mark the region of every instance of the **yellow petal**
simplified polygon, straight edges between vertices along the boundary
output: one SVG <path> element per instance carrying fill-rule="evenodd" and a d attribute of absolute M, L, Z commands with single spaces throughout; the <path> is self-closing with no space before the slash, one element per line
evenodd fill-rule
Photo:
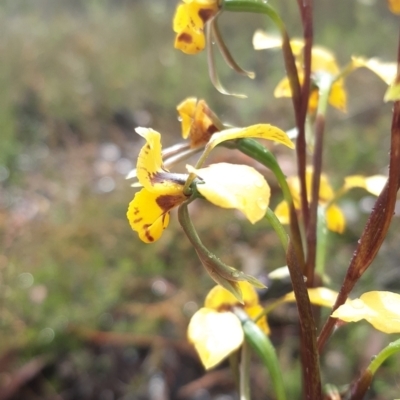
<path fill-rule="evenodd" d="M 231 353 L 239 348 L 243 342 L 244 336 L 240 321 L 232 312 L 219 312 L 206 308 L 202 308 L 193 315 L 190 321 L 188 328 L 188 339 L 194 346 L 205 368 L 210 369 L 218 364 Z"/>
<path fill-rule="evenodd" d="M 332 314 L 332 317 L 340 319 L 347 322 L 356 322 L 362 319 L 365 319 L 377 329 L 386 333 L 400 333 L 400 294 L 384 291 L 372 291 L 363 294 L 357 299 L 348 302 L 348 303 L 341 306 Z"/>
<path fill-rule="evenodd" d="M 311 65 L 312 72 L 318 72 L 320 71 L 331 74 L 333 76 L 337 75 L 340 71 L 334 55 L 331 51 L 324 47 L 320 46 L 313 46 L 312 51 L 312 67 Z"/>
<path fill-rule="evenodd" d="M 182 136 L 185 140 L 189 135 L 191 126 L 194 115 L 197 102 L 197 98 L 192 97 L 184 100 L 177 106 L 177 110 L 181 119 Z"/>
<path fill-rule="evenodd" d="M 274 90 L 274 97 L 278 98 L 287 97 L 289 98 L 292 97 L 292 93 L 289 80 L 287 77 L 285 77 L 278 83 Z"/>
<path fill-rule="evenodd" d="M 138 233 L 141 240 L 147 243 L 152 243 L 159 239 L 164 229 L 168 226 L 169 220 L 169 211 L 174 207 L 182 203 L 187 197 L 183 195 L 165 196 L 153 193 L 144 188 L 137 193 L 132 201 L 130 202 L 127 213 L 127 217 L 132 229 Z"/>
<path fill-rule="evenodd" d="M 264 310 L 262 306 L 258 304 L 251 306 L 245 306 L 244 308 L 249 317 L 253 319 L 253 320 Z M 270 329 L 265 316 L 263 316 L 257 321 L 257 325 L 261 328 L 266 335 L 270 335 Z"/>
<path fill-rule="evenodd" d="M 382 79 L 388 86 L 393 83 L 395 79 L 397 71 L 397 63 L 393 62 L 383 62 L 376 58 L 366 59 L 362 57 L 354 57 L 353 55 L 352 60 L 353 68 L 365 67 L 369 69 Z"/>
<path fill-rule="evenodd" d="M 276 206 L 275 211 L 274 209 L 275 214 L 281 223 L 282 224 L 289 224 L 290 222 L 290 214 L 288 205 L 286 201 L 282 201 Z"/>
<path fill-rule="evenodd" d="M 319 97 L 319 93 L 317 88 L 310 92 L 309 100 L 308 109 L 309 114 L 314 114 L 317 109 L 318 105 Z"/>
<path fill-rule="evenodd" d="M 269 124 L 258 124 L 243 128 L 233 128 L 224 130 L 220 132 L 215 133 L 211 138 L 208 145 L 208 149 L 212 149 L 219 144 L 223 142 L 228 140 L 232 140 L 242 138 L 258 138 L 270 140 L 283 144 L 293 149 L 294 145 L 285 132 L 278 128 Z"/>
<path fill-rule="evenodd" d="M 206 297 L 204 304 L 206 308 L 217 310 L 222 310 L 240 304 L 237 300 L 235 296 L 221 286 L 217 285 L 209 291 Z M 258 295 L 256 291 L 253 286 L 249 283 L 245 281 L 239 281 L 238 284 L 242 294 L 243 303 L 249 307 L 258 304 Z"/>
<path fill-rule="evenodd" d="M 179 49 L 188 54 L 195 54 L 204 49 L 205 45 L 204 28 L 204 24 L 213 16 L 218 12 L 218 5 L 216 1 L 211 2 L 199 1 L 193 1 L 191 2 L 185 2 L 185 4 L 180 4 L 176 11 L 173 22 L 173 29 L 177 34 L 175 41 L 175 48 Z"/>
<path fill-rule="evenodd" d="M 341 111 L 346 112 L 347 106 L 347 95 L 346 91 L 344 87 L 344 79 L 340 79 L 333 83 L 329 97 L 329 104 L 338 109 Z"/>
<path fill-rule="evenodd" d="M 197 54 L 205 48 L 205 37 L 203 32 L 197 32 L 191 29 L 187 28 L 178 33 L 175 38 L 174 47 L 177 49 L 182 51 L 183 53 L 191 55 Z"/>
<path fill-rule="evenodd" d="M 214 113 L 208 106 L 204 100 L 199 100 L 195 108 L 194 116 L 190 130 L 190 147 L 195 148 L 206 145 L 209 141 L 212 135 L 216 132 L 221 131 L 224 127 L 222 123 Z"/>
<path fill-rule="evenodd" d="M 390 10 L 392 13 L 400 15 L 400 0 L 388 0 L 388 6 Z"/>
<path fill-rule="evenodd" d="M 384 175 L 375 175 L 368 177 L 361 175 L 353 175 L 345 178 L 345 182 L 343 188 L 347 190 L 354 188 L 362 188 L 375 195 L 378 197 L 386 183 L 387 179 Z"/>
<path fill-rule="evenodd" d="M 327 228 L 331 231 L 338 233 L 343 233 L 345 229 L 346 225 L 346 221 L 343 213 L 339 207 L 334 204 L 330 206 L 329 206 L 326 211 L 326 220 Z"/>
<path fill-rule="evenodd" d="M 282 41 L 281 37 L 273 34 L 270 34 L 266 32 L 261 30 L 257 30 L 254 35 L 252 43 L 255 50 L 269 49 L 282 48 Z M 290 41 L 290 43 L 293 53 L 296 57 L 300 55 L 304 46 L 304 41 L 301 39 L 294 39 Z"/>
<path fill-rule="evenodd" d="M 323 287 L 314 288 L 308 289 L 308 293 L 310 300 L 311 304 L 318 305 L 318 306 L 332 308 L 336 300 L 338 293 L 330 289 Z M 291 292 L 284 296 L 283 301 L 288 302 L 296 301 L 295 300 L 294 292 Z"/>
<path fill-rule="evenodd" d="M 400 85 L 399 83 L 395 83 L 391 85 L 390 85 L 386 91 L 384 96 L 384 100 L 385 102 L 392 101 L 396 101 L 400 100 Z"/>
<path fill-rule="evenodd" d="M 143 146 L 139 154 L 137 164 L 137 177 L 140 183 L 145 188 L 155 193 L 171 195 L 178 195 L 182 193 L 183 188 L 186 178 L 186 176 L 178 174 L 170 174 L 163 164 L 162 158 L 161 135 L 152 129 L 139 127 L 135 129 L 138 134 L 144 138 L 145 138 L 147 143 Z"/>
<path fill-rule="evenodd" d="M 282 45 L 282 40 L 280 36 L 272 35 L 267 33 L 267 32 L 260 30 L 258 30 L 254 33 L 252 42 L 255 50 L 269 49 L 280 48 Z"/>
<path fill-rule="evenodd" d="M 269 186 L 262 175 L 253 168 L 245 165 L 239 165 L 224 163 L 218 163 L 202 169 L 197 170 L 193 167 L 187 166 L 190 173 L 194 173 L 205 182 L 197 185 L 197 189 L 206 199 L 214 204 L 223 208 L 232 208 L 240 210 L 247 218 L 253 224 L 263 218 L 268 208 L 270 196 L 270 190 Z"/>
<path fill-rule="evenodd" d="M 322 173 L 320 177 L 320 181 L 319 198 L 320 202 L 323 203 L 330 201 L 334 197 L 334 193 L 326 174 Z M 306 172 L 306 183 L 308 198 L 310 202 L 310 197 L 312 184 L 313 174 L 313 170 L 311 167 L 307 167 Z M 300 192 L 299 181 L 297 177 L 296 177 L 290 182 L 289 186 L 294 189 L 294 191 L 298 193 Z"/>

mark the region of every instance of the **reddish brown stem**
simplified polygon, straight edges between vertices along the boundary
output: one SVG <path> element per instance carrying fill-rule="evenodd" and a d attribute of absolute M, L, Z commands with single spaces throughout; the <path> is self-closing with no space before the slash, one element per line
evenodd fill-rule
<path fill-rule="evenodd" d="M 306 400 L 322 400 L 322 395 L 318 352 L 317 348 L 315 324 L 307 291 L 294 249 L 290 242 L 287 254 L 287 263 L 290 273 L 297 304 L 299 315 L 301 349 L 303 370 L 304 382 L 304 392 Z"/>
<path fill-rule="evenodd" d="M 333 308 L 335 310 L 346 301 L 350 292 L 357 282 L 373 261 L 388 231 L 394 212 L 397 194 L 400 183 L 400 101 L 396 101 L 394 105 L 391 130 L 390 161 L 389 166 L 389 178 L 382 192 L 378 198 L 367 222 L 352 258 L 336 302 Z M 318 340 L 318 347 L 321 352 L 333 329 L 336 322 L 336 318 L 329 318 L 326 322 L 322 330 Z M 398 66 L 396 82 L 400 84 L 400 38 L 399 36 L 398 53 Z"/>
<path fill-rule="evenodd" d="M 313 287 L 314 273 L 316 256 L 317 238 L 317 218 L 320 184 L 320 178 L 322 170 L 322 163 L 323 141 L 325 122 L 325 117 L 318 113 L 315 123 L 315 144 L 313 160 L 313 174 L 311 192 L 311 200 L 309 214 L 309 219 L 307 229 L 307 255 L 306 260 L 305 275 L 307 278 L 307 287 Z"/>
<path fill-rule="evenodd" d="M 298 4 L 302 20 L 304 41 L 303 56 L 304 66 L 303 64 L 304 74 L 304 78 L 301 90 L 301 101 L 299 113 L 299 118 L 297 122 L 298 130 L 298 135 L 296 144 L 298 173 L 300 184 L 301 206 L 305 227 L 307 228 L 309 221 L 309 210 L 308 206 L 306 182 L 305 176 L 306 166 L 306 151 L 305 128 L 305 123 L 307 114 L 310 90 L 311 74 L 311 57 L 313 37 L 313 25 L 312 0 L 298 0 Z"/>

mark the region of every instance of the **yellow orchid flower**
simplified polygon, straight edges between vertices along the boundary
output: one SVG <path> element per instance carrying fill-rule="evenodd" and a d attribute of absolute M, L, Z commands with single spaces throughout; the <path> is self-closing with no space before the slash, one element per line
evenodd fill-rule
<path fill-rule="evenodd" d="M 357 175 L 346 177 L 343 187 L 336 192 L 333 191 L 325 174 L 321 174 L 319 196 L 319 205 L 325 208 L 325 215 L 327 228 L 333 232 L 342 233 L 345 229 L 346 223 L 344 214 L 338 206 L 332 203 L 340 196 L 352 188 L 362 188 L 375 195 L 378 196 L 383 187 L 386 182 L 386 177 L 379 175 L 368 177 Z M 295 209 L 301 211 L 300 189 L 300 185 L 298 177 L 289 177 L 287 181 L 292 195 Z M 275 213 L 282 224 L 289 224 L 289 210 L 287 202 L 283 201 L 276 206 Z M 313 172 L 312 168 L 307 168 L 306 173 L 306 179 L 307 195 L 309 202 L 310 200 Z"/>
<path fill-rule="evenodd" d="M 190 148 L 197 148 L 206 145 L 210 139 L 213 133 L 223 130 L 224 128 L 222 123 L 204 100 L 197 100 L 197 98 L 192 97 L 184 100 L 176 107 L 181 121 L 182 133 L 182 137 L 185 139 L 189 138 L 190 142 Z"/>
<path fill-rule="evenodd" d="M 244 304 L 240 304 L 236 298 L 229 292 L 220 286 L 215 286 L 208 294 L 205 300 L 204 307 L 198 310 L 191 318 L 188 328 L 188 339 L 194 346 L 205 368 L 209 369 L 217 365 L 225 358 L 240 347 L 244 339 L 244 335 L 241 323 L 236 315 L 231 311 L 233 307 L 242 307 L 250 317 L 254 318 L 262 312 L 263 308 L 260 304 L 257 293 L 251 284 L 247 282 L 238 282 L 243 296 L 243 300 Z M 270 331 L 265 316 L 256 321 L 260 328 L 268 335 Z"/>
<path fill-rule="evenodd" d="M 175 14 L 173 22 L 173 29 L 176 34 L 176 37 L 174 46 L 187 54 L 195 54 L 201 51 L 205 48 L 205 42 L 204 29 L 206 22 L 218 13 L 219 9 L 218 0 L 184 0 L 178 7 Z"/>
<path fill-rule="evenodd" d="M 340 306 L 331 316 L 347 322 L 357 322 L 364 319 L 376 328 L 376 329 L 386 333 L 400 333 L 400 294 L 384 291 L 372 291 L 362 294 L 359 299 L 350 300 L 345 304 Z"/>
<path fill-rule="evenodd" d="M 169 214 L 170 210 L 179 205 L 188 198 L 183 194 L 183 188 L 188 175 L 180 174 L 172 174 L 164 168 L 162 160 L 161 149 L 161 135 L 157 132 L 151 129 L 143 128 L 136 128 L 136 132 L 145 139 L 147 143 L 141 150 L 138 157 L 137 166 L 137 177 L 140 183 L 143 187 L 135 196 L 128 206 L 127 217 L 133 230 L 137 231 L 141 240 L 147 243 L 151 243 L 159 239 L 163 231 L 169 225 Z"/>
<path fill-rule="evenodd" d="M 395 14 L 400 15 L 400 1 L 398 0 L 388 0 L 388 6 L 391 12 Z"/>
<path fill-rule="evenodd" d="M 389 86 L 385 93 L 384 98 L 384 102 L 392 101 L 396 101 L 400 99 L 400 86 L 398 82 L 396 82 L 397 68 L 397 62 L 384 62 L 376 58 L 367 59 L 363 57 L 359 57 L 353 56 L 351 62 L 351 66 L 352 70 L 364 67 L 368 69 L 374 73 L 385 82 Z M 400 14 L 400 7 L 399 12 Z"/>
<path fill-rule="evenodd" d="M 334 54 L 327 49 L 321 46 L 313 46 L 312 50 L 311 71 L 314 76 L 319 73 L 328 73 L 334 78 L 340 73 L 340 69 L 338 65 Z M 347 104 L 347 94 L 344 85 L 344 81 L 341 77 L 333 83 L 329 97 L 329 103 L 334 107 L 345 112 Z M 276 48 L 281 47 L 282 43 L 281 39 L 258 30 L 253 37 L 253 45 L 256 50 Z M 295 57 L 300 83 L 304 80 L 303 55 L 304 40 L 295 39 L 290 42 L 293 53 Z M 284 77 L 277 85 L 274 92 L 274 96 L 278 98 L 283 97 L 292 97 L 291 89 L 288 78 Z M 318 88 L 313 87 L 310 93 L 309 104 L 309 112 L 314 113 L 318 105 Z"/>
<path fill-rule="evenodd" d="M 136 132 L 144 138 L 147 142 L 141 150 L 138 157 L 136 173 L 141 189 L 130 203 L 127 212 L 127 217 L 133 230 L 138 232 L 140 239 L 147 243 L 152 243 L 159 239 L 163 231 L 169 224 L 169 212 L 187 200 L 188 196 L 184 194 L 184 188 L 188 175 L 171 173 L 165 168 L 162 158 L 161 135 L 157 132 L 148 128 L 136 128 Z M 242 211 L 250 222 L 254 223 L 263 218 L 268 207 L 270 195 L 270 188 L 262 175 L 253 168 L 245 165 L 236 165 L 221 163 L 198 169 L 186 166 L 190 173 L 198 177 L 197 186 L 198 191 L 210 202 L 223 208 L 234 208 Z M 285 133 L 278 128 L 267 124 L 259 124 L 243 128 L 235 128 L 224 130 L 212 136 L 207 145 L 207 154 L 217 145 L 224 141 L 250 137 L 257 137 L 272 140 L 293 147 L 292 143 Z"/>

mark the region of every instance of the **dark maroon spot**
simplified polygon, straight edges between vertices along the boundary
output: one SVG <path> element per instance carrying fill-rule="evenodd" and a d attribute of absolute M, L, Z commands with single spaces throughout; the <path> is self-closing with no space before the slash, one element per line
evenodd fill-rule
<path fill-rule="evenodd" d="M 199 17 L 202 19 L 203 23 L 205 23 L 212 17 L 215 12 L 211 9 L 200 9 L 198 13 Z"/>
<path fill-rule="evenodd" d="M 178 204 L 182 202 L 183 198 L 182 195 L 167 195 L 163 196 L 160 196 L 160 197 L 156 199 L 156 202 L 161 209 L 165 211 L 169 210 Z"/>
<path fill-rule="evenodd" d="M 190 44 L 191 42 L 192 44 L 193 39 L 191 35 L 187 33 L 181 33 L 177 38 L 178 41 Z"/>
<path fill-rule="evenodd" d="M 145 230 L 145 235 L 149 242 L 153 242 L 154 240 L 154 239 L 150 234 L 149 230 L 147 229 L 152 225 L 148 224 L 144 224 L 146 225 L 143 225 L 143 229 Z"/>
<path fill-rule="evenodd" d="M 219 129 L 213 124 L 211 125 L 207 128 L 207 134 L 208 132 L 211 136 L 214 133 L 219 131 Z"/>

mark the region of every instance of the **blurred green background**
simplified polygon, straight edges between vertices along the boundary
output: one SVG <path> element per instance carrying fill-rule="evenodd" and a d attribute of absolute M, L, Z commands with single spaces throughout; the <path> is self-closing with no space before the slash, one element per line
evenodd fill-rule
<path fill-rule="evenodd" d="M 164 146 L 180 141 L 180 128 L 174 107 L 188 95 L 205 99 L 223 121 L 240 127 L 264 121 L 288 130 L 294 126 L 290 100 L 273 98 L 273 89 L 285 73 L 279 51 L 253 51 L 251 43 L 253 32 L 260 27 L 274 33 L 274 26 L 261 15 L 226 13 L 220 18 L 222 34 L 240 65 L 257 73 L 254 82 L 237 75 L 218 58 L 219 77 L 230 91 L 248 94 L 247 101 L 218 94 L 209 81 L 205 54 L 189 57 L 173 49 L 172 21 L 176 0 L 2 0 L 0 8 L 0 399 L 98 399 L 103 400 L 236 399 L 234 385 L 225 365 L 200 380 L 204 372 L 184 337 L 189 317 L 201 305 L 208 289 L 213 286 L 175 221 L 155 245 L 144 245 L 130 229 L 124 213 L 135 191 L 124 178 L 133 167 L 142 142 L 134 132 L 134 126 L 149 126 L 163 133 Z M 335 187 L 339 187 L 345 175 L 387 173 L 391 106 L 382 102 L 386 85 L 367 70 L 359 70 L 347 79 L 349 103 L 346 115 L 330 109 L 327 125 L 324 169 Z M 315 43 L 334 49 L 341 65 L 345 65 L 353 54 L 393 61 L 396 55 L 398 19 L 389 13 L 383 0 L 327 0 L 315 3 Z M 192 211 L 195 223 L 206 244 L 226 261 L 260 277 L 285 263 L 277 238 L 265 222 L 251 226 L 231 211 L 221 211 L 205 204 L 196 204 Z M 347 384 L 390 339 L 366 324 L 344 326 L 331 341 L 322 360 L 324 381 L 339 385 Z M 337 290 L 374 199 L 356 190 L 340 202 L 348 217 L 347 232 L 340 237 L 332 234 L 327 269 L 332 288 Z M 293 307 L 278 310 L 271 320 L 273 341 L 277 344 L 291 399 L 300 398 L 296 315 Z M 373 264 L 353 295 L 374 289 L 399 290 L 399 220 L 395 218 L 388 239 Z M 393 357 L 380 371 L 369 394 L 369 399 L 393 399 L 400 394 L 399 358 Z M 292 36 L 301 36 L 296 1 L 273 2 L 283 17 Z M 267 398 L 270 394 L 263 370 L 255 367 L 253 376 L 254 398 Z M 293 154 L 277 146 L 274 150 L 288 175 L 294 171 Z M 217 150 L 219 160 L 247 161 L 238 154 Z M 274 205 L 280 200 L 280 193 L 272 180 Z"/>

